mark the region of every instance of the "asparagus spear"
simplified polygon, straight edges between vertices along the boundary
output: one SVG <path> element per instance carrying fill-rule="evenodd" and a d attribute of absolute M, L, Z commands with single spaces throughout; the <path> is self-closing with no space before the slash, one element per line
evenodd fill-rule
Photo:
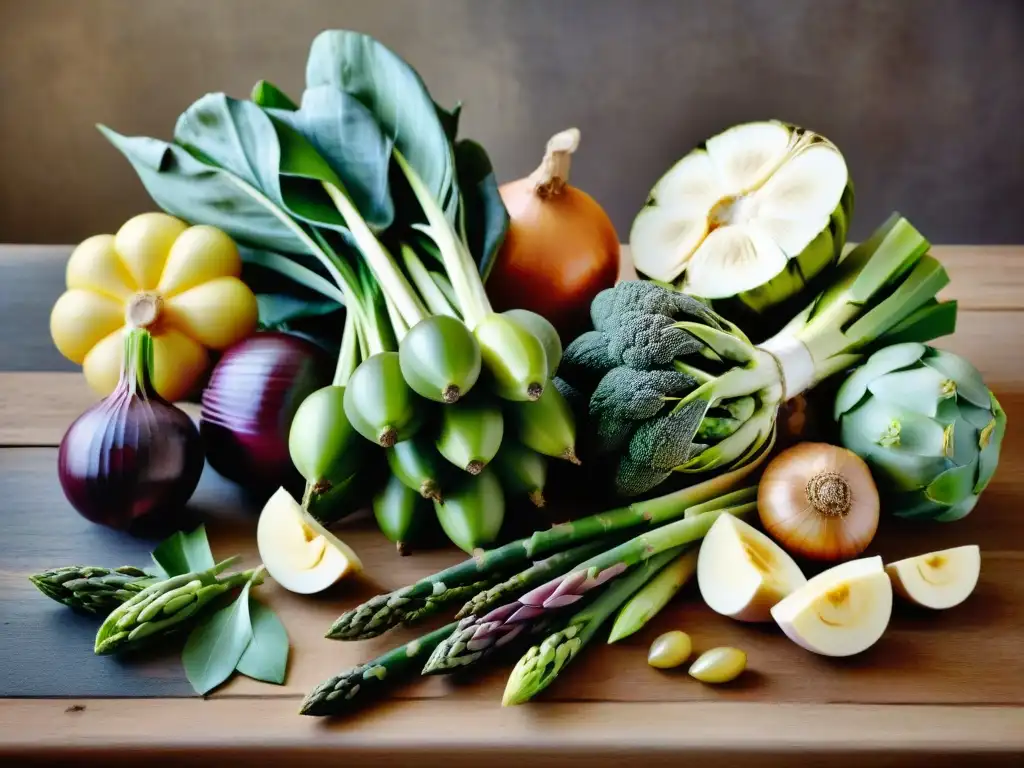
<path fill-rule="evenodd" d="M 250 580 L 257 584 L 262 582 L 262 568 L 235 574 L 221 580 L 216 576 L 238 558 L 230 558 L 205 571 L 188 573 L 163 580 L 150 585 L 111 612 L 100 627 L 96 636 L 94 650 L 96 654 L 107 654 L 131 650 L 141 645 L 143 640 L 179 630 L 193 622 L 214 599 L 235 588 L 241 587 Z"/>
<path fill-rule="evenodd" d="M 551 612 L 579 601 L 588 592 L 622 573 L 630 567 L 666 550 L 702 539 L 719 515 L 726 513 L 740 515 L 756 510 L 756 501 L 736 506 L 710 511 L 698 516 L 681 519 L 640 535 L 584 562 L 567 575 L 557 577 L 508 604 L 495 609 L 480 617 L 469 617 L 462 620 L 455 632 L 435 649 L 423 669 L 423 674 L 443 674 L 477 662 L 495 649 L 509 642 L 531 625 Z"/>
<path fill-rule="evenodd" d="M 663 608 L 692 576 L 696 569 L 698 552 L 698 547 L 691 547 L 680 555 L 633 595 L 620 611 L 610 631 L 608 642 L 613 643 L 638 631 Z"/>
<path fill-rule="evenodd" d="M 326 636 L 331 639 L 356 640 L 376 637 L 401 624 L 410 624 L 435 613 L 450 604 L 466 598 L 492 586 L 504 574 L 496 573 L 493 578 L 485 578 L 462 585 L 449 584 L 444 575 L 451 572 L 457 581 L 461 573 L 459 569 L 474 561 L 467 561 L 451 568 L 437 573 L 421 581 L 390 593 L 378 595 L 344 614 L 333 623 Z M 428 582 L 435 592 L 424 593 Z"/>
<path fill-rule="evenodd" d="M 585 560 L 599 553 L 610 546 L 603 538 L 553 555 L 535 563 L 525 570 L 520 572 L 488 589 L 476 593 L 473 598 L 462 607 L 456 616 L 457 620 L 474 615 L 482 615 L 492 608 L 507 602 L 530 589 L 566 572 Z"/>
<path fill-rule="evenodd" d="M 530 566 L 531 562 L 580 544 L 607 537 L 611 533 L 641 528 L 655 528 L 684 514 L 689 507 L 711 501 L 734 488 L 753 472 L 758 461 L 747 466 L 661 497 L 633 503 L 624 507 L 561 524 L 491 550 L 475 553 L 471 558 L 393 592 L 376 596 L 339 617 L 325 635 L 330 639 L 353 640 L 375 637 L 402 623 L 407 624 L 427 614 L 420 611 L 431 601 L 436 604 L 430 612 L 447 603 L 489 587 Z M 452 588 L 472 586 L 455 598 Z M 756 498 L 756 489 L 746 489 L 746 493 Z"/>
<path fill-rule="evenodd" d="M 617 609 L 683 551 L 684 547 L 676 547 L 660 553 L 613 581 L 599 597 L 571 618 L 565 628 L 546 637 L 539 646 L 532 647 L 519 661 L 510 676 L 503 697 L 503 706 L 524 703 L 548 686 L 560 672 L 592 638 Z"/>
<path fill-rule="evenodd" d="M 431 653 L 436 646 L 456 628 L 455 622 L 385 653 L 373 660 L 357 666 L 325 681 L 316 687 L 304 700 L 300 708 L 300 714 L 315 716 L 326 716 L 337 715 L 356 708 L 371 696 L 383 692 L 387 686 L 398 684 L 416 675 L 425 656 Z"/>
<path fill-rule="evenodd" d="M 30 581 L 46 596 L 73 609 L 97 615 L 106 615 L 152 583 L 154 579 L 142 570 L 129 565 L 114 569 L 91 566 L 69 566 L 49 570 L 29 576 Z"/>

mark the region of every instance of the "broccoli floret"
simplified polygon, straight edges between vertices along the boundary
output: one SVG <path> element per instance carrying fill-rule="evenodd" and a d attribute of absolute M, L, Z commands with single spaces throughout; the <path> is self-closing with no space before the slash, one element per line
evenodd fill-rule
<path fill-rule="evenodd" d="M 615 481 L 616 489 L 619 495 L 628 497 L 641 495 L 649 491 L 669 478 L 672 473 L 657 470 L 650 466 L 636 461 L 628 457 L 623 457 L 619 462 L 616 473 Z"/>
<path fill-rule="evenodd" d="M 661 471 L 668 471 L 683 463 L 694 454 L 694 437 L 702 423 L 707 403 L 702 400 L 695 400 L 670 413 L 644 422 L 635 430 L 629 445 L 629 458 L 635 461 Z"/>
<path fill-rule="evenodd" d="M 682 329 L 673 327 L 675 320 L 665 315 L 649 314 L 639 310 L 631 310 L 620 315 L 617 327 L 608 334 L 608 353 L 612 359 L 636 369 L 647 370 L 668 366 L 677 357 L 696 353 L 705 346 L 703 342 Z"/>
<path fill-rule="evenodd" d="M 559 368 L 559 376 L 579 390 L 590 392 L 605 373 L 617 365 L 608 352 L 608 339 L 602 331 L 588 331 L 575 339 L 565 348 Z"/>
<path fill-rule="evenodd" d="M 646 371 L 620 366 L 609 371 L 599 382 L 590 399 L 590 411 L 593 416 L 612 410 L 626 419 L 638 421 L 655 417 L 666 405 L 664 398 L 681 394 L 690 391 L 697 386 L 696 380 L 689 375 L 671 370 Z"/>
<path fill-rule="evenodd" d="M 588 396 L 583 392 L 559 377 L 554 377 L 551 382 L 566 401 L 577 418 L 581 415 L 586 413 L 588 402 Z"/>
<path fill-rule="evenodd" d="M 603 331 L 610 327 L 615 311 L 615 301 L 616 287 L 605 289 L 598 293 L 591 302 L 590 313 L 591 318 L 594 328 L 599 331 Z"/>

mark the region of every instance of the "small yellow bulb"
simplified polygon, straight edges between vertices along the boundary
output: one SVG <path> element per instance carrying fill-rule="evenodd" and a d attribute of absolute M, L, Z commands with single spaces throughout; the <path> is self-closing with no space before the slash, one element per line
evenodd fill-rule
<path fill-rule="evenodd" d="M 649 650 L 648 661 L 650 666 L 661 669 L 673 668 L 679 666 L 689 658 L 692 648 L 691 638 L 684 632 L 676 630 L 662 634 L 654 640 Z"/>
<path fill-rule="evenodd" d="M 739 676 L 746 669 L 747 658 L 745 652 L 731 647 L 718 647 L 707 651 L 699 656 L 691 666 L 689 670 L 690 675 L 701 682 L 715 684 L 728 682 Z"/>

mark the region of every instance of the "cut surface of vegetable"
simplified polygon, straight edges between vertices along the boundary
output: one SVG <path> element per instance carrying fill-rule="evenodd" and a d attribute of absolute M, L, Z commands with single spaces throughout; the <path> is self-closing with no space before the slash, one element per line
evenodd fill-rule
<path fill-rule="evenodd" d="M 355 552 L 327 530 L 299 505 L 283 487 L 269 499 L 261 512 L 257 527 L 257 543 L 260 556 L 271 577 L 289 591 L 301 594 L 311 594 L 323 591 L 350 573 L 357 573 L 362 570 L 362 564 Z"/>
<path fill-rule="evenodd" d="M 773 606 L 807 582 L 799 567 L 787 553 L 768 537 L 747 523 L 731 515 L 722 515 L 714 523 L 701 545 L 698 557 L 697 578 L 702 597 L 712 610 L 738 620 L 752 622 L 771 621 L 770 611 Z"/>
<path fill-rule="evenodd" d="M 901 597 L 921 606 L 937 610 L 947 609 L 958 605 L 968 598 L 975 588 L 979 579 L 981 563 L 980 550 L 977 545 L 968 545 L 929 553 L 897 561 L 886 565 L 885 569 L 891 579 L 893 588 Z"/>
<path fill-rule="evenodd" d="M 772 608 L 772 616 L 790 639 L 806 649 L 819 654 L 838 657 L 854 655 L 868 649 L 880 639 L 890 620 L 892 605 L 892 585 L 879 556 L 850 561 L 832 568 L 812 578 L 803 586 Z"/>
<path fill-rule="evenodd" d="M 816 133 L 776 121 L 737 125 L 708 140 L 672 167 L 652 189 L 648 202 L 635 219 L 630 237 L 634 262 L 639 272 L 662 282 L 681 281 L 684 292 L 710 299 L 727 299 L 735 296 L 758 312 L 795 295 L 812 278 L 838 258 L 844 243 L 854 197 L 845 160 L 833 143 Z"/>

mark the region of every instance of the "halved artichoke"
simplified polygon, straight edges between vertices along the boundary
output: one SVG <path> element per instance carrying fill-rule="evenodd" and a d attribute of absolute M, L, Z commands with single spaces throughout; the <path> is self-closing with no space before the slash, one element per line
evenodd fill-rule
<path fill-rule="evenodd" d="M 897 516 L 948 521 L 958 520 L 969 513 L 995 473 L 1006 425 L 1006 415 L 974 366 L 957 355 L 916 342 L 889 346 L 872 355 L 844 381 L 836 397 L 835 414 L 840 426 L 842 444 L 862 457 L 869 464 L 882 492 L 883 506 Z"/>
<path fill-rule="evenodd" d="M 656 280 L 677 284 L 684 292 L 712 300 L 736 299 L 759 313 L 796 295 L 812 278 L 838 259 L 844 244 L 855 200 L 844 156 L 829 140 L 813 132 L 777 121 L 740 124 L 710 139 L 679 161 L 659 180 L 633 224 L 629 240 L 637 271 Z"/>

